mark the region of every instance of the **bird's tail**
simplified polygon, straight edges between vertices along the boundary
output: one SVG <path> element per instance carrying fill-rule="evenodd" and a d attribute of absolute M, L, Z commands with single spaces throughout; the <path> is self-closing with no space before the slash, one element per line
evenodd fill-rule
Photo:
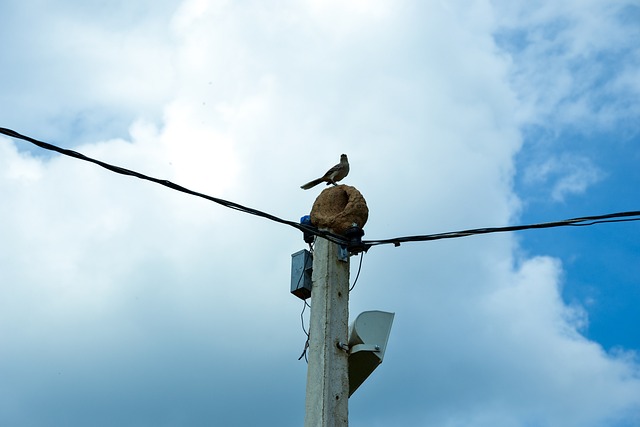
<path fill-rule="evenodd" d="M 324 178 L 319 178 L 314 180 L 313 180 L 301 186 L 302 189 L 306 190 L 311 188 L 319 184 L 324 181 Z"/>

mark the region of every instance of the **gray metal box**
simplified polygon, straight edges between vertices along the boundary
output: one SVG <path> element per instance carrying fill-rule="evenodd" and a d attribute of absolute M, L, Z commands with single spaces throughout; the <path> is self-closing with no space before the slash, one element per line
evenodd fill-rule
<path fill-rule="evenodd" d="M 292 256 L 291 277 L 291 293 L 301 299 L 305 300 L 311 296 L 312 282 L 312 273 L 313 257 L 311 252 L 305 249 L 290 255 Z"/>

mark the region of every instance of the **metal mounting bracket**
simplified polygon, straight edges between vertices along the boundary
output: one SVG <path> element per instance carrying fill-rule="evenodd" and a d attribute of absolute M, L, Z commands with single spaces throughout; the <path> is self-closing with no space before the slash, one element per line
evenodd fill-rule
<path fill-rule="evenodd" d="M 339 245 L 338 254 L 338 260 L 343 262 L 347 262 L 349 258 L 349 252 L 346 246 Z"/>
<path fill-rule="evenodd" d="M 379 345 L 367 344 L 358 344 L 351 346 L 350 351 L 351 354 L 363 351 L 370 352 L 380 352 L 380 347 Z"/>

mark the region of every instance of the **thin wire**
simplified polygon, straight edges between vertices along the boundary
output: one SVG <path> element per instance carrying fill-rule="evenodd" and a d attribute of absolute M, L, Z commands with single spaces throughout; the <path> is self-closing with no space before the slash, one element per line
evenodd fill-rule
<path fill-rule="evenodd" d="M 361 270 L 364 254 L 365 253 L 364 251 L 360 253 L 360 258 L 358 270 L 353 285 L 349 288 L 349 292 L 351 292 L 355 287 L 359 277 Z"/>
<path fill-rule="evenodd" d="M 475 235 L 526 230 L 531 229 L 538 229 L 568 226 L 588 226 L 605 223 L 623 222 L 640 221 L 640 211 L 630 211 L 626 212 L 620 212 L 602 215 L 575 218 L 559 221 L 533 224 L 513 226 L 482 228 L 434 234 L 410 236 L 379 240 L 363 241 L 367 249 L 373 246 L 387 244 L 393 244 L 398 247 L 402 243 L 428 241 L 465 237 Z"/>
<path fill-rule="evenodd" d="M 308 364 L 308 357 L 307 352 L 309 348 L 309 339 L 307 339 L 305 343 L 305 346 L 303 352 L 299 358 L 297 359 L 300 360 L 304 357 L 306 363 Z"/>
<path fill-rule="evenodd" d="M 304 357 L 306 362 L 308 363 L 307 350 L 308 352 L 310 341 L 310 334 L 306 329 L 304 323 L 304 313 L 307 307 L 311 308 L 310 307 L 306 300 L 303 300 L 304 303 L 302 311 L 300 315 L 301 319 L 302 327 L 302 329 L 306 336 L 306 339 L 302 353 L 298 359 L 299 360 L 300 360 Z"/>
<path fill-rule="evenodd" d="M 131 176 L 156 183 L 177 191 L 209 200 L 226 207 L 264 218 L 293 227 L 301 231 L 310 233 L 324 238 L 335 243 L 348 246 L 348 242 L 343 236 L 311 226 L 283 219 L 271 214 L 264 212 L 229 201 L 194 191 L 168 181 L 147 176 L 138 172 L 109 164 L 86 156 L 80 153 L 31 138 L 10 129 L 0 127 L 0 133 L 13 138 L 21 139 L 48 150 L 96 164 L 106 169 L 119 174 Z M 471 229 L 459 231 L 424 235 L 417 235 L 377 240 L 363 240 L 364 252 L 377 245 L 392 244 L 397 247 L 406 242 L 420 242 L 465 237 L 475 235 L 536 229 L 570 226 L 587 226 L 606 223 L 640 221 L 640 211 L 627 211 L 595 216 L 590 216 L 559 221 L 525 225 Z"/>
<path fill-rule="evenodd" d="M 314 227 L 283 219 L 271 214 L 241 205 L 237 203 L 218 198 L 194 191 L 181 186 L 170 181 L 151 177 L 138 172 L 117 166 L 98 160 L 94 159 L 72 150 L 62 148 L 18 133 L 10 129 L 0 127 L 0 133 L 15 138 L 27 141 L 42 148 L 85 161 L 96 164 L 106 169 L 119 174 L 130 176 L 156 183 L 180 192 L 206 199 L 226 207 L 250 214 L 268 219 L 272 221 L 288 225 L 304 232 L 308 232 L 339 244 L 347 244 L 344 237 L 325 230 L 320 230 Z"/>

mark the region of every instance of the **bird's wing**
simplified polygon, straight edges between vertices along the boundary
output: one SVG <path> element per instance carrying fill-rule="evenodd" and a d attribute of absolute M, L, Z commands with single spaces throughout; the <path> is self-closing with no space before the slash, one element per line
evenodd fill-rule
<path fill-rule="evenodd" d="M 338 164 L 334 166 L 325 173 L 324 178 L 326 178 L 333 174 L 335 172 L 336 172 L 341 169 L 342 164 Z"/>

